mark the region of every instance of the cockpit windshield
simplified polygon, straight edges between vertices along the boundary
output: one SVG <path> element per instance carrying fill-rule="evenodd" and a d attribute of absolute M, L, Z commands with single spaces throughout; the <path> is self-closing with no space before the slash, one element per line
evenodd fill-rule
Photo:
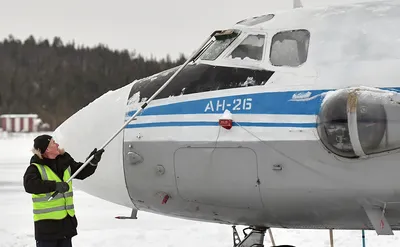
<path fill-rule="evenodd" d="M 261 34 L 249 34 L 228 56 L 228 58 L 233 59 L 249 60 L 261 61 L 263 57 L 265 39 L 265 35 Z"/>
<path fill-rule="evenodd" d="M 220 55 L 221 55 L 224 50 L 240 35 L 240 31 L 238 30 L 228 30 L 226 31 L 221 33 L 217 35 L 206 45 L 205 49 L 199 58 L 203 60 L 214 60 Z"/>

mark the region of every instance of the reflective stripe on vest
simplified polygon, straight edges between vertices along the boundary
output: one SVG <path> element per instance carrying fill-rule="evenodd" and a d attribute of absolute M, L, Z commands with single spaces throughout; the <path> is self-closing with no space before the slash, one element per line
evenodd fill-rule
<path fill-rule="evenodd" d="M 65 218 L 67 215 L 74 216 L 75 214 L 73 200 L 72 181 L 68 182 L 69 190 L 64 193 L 60 193 L 54 198 L 50 201 L 48 201 L 54 191 L 49 193 L 39 194 L 32 194 L 33 209 L 34 221 L 50 219 L 56 220 Z M 36 166 L 41 174 L 42 180 L 61 182 L 61 180 L 48 166 L 35 163 L 31 163 Z M 67 181 L 71 175 L 71 170 L 69 166 L 64 172 L 63 177 L 63 181 Z"/>

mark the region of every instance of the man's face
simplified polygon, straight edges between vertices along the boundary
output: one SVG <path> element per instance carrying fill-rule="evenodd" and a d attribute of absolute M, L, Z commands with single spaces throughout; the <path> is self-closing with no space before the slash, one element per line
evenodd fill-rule
<path fill-rule="evenodd" d="M 59 145 L 60 144 L 56 143 L 53 139 L 51 139 L 47 148 L 44 154 L 44 156 L 50 159 L 54 159 L 60 154 L 59 147 L 58 149 Z"/>
<path fill-rule="evenodd" d="M 48 146 L 46 151 L 57 150 L 59 146 L 60 145 L 53 140 L 55 139 L 51 139 Z"/>

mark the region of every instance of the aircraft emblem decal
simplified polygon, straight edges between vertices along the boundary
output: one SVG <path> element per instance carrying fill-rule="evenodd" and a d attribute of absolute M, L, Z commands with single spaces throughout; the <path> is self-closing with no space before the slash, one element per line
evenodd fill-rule
<path fill-rule="evenodd" d="M 323 98 L 327 93 L 328 92 L 325 92 L 315 95 L 311 97 L 312 93 L 313 92 L 307 91 L 309 92 L 302 92 L 293 94 L 292 98 L 288 101 L 309 101 L 315 99 L 319 97 Z"/>

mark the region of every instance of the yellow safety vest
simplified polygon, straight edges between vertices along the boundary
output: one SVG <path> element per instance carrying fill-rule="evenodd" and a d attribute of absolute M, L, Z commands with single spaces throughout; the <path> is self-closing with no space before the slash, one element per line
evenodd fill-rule
<path fill-rule="evenodd" d="M 32 194 L 33 207 L 33 211 L 34 221 L 45 220 L 51 219 L 52 220 L 59 220 L 64 218 L 68 215 L 73 216 L 75 215 L 73 200 L 72 179 L 68 184 L 70 189 L 64 193 L 59 193 L 50 201 L 47 200 L 52 196 L 53 192 L 44 194 Z M 47 166 L 34 163 L 31 163 L 37 167 L 40 173 L 43 180 L 47 180 L 59 182 L 62 182 L 60 178 Z M 64 172 L 63 177 L 63 181 L 65 182 L 69 179 L 71 175 L 71 170 L 69 166 Z"/>

